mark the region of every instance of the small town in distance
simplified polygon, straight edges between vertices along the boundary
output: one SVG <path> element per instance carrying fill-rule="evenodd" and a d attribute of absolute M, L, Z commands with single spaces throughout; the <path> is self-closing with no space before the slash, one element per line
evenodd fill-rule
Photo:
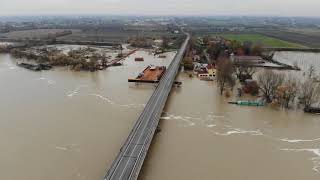
<path fill-rule="evenodd" d="M 176 2 L 154 2 L 152 7 L 148 1 L 136 0 L 140 6 L 132 9 L 132 2 L 108 1 L 78 2 L 71 6 L 68 1 L 61 10 L 59 2 L 50 1 L 34 6 L 19 6 L 19 0 L 5 2 L 0 9 L 0 127 L 1 168 L 0 179 L 64 180 L 154 180 L 175 179 L 192 180 L 196 179 L 207 180 L 217 179 L 234 180 L 245 179 L 249 180 L 264 179 L 317 180 L 320 176 L 320 16 L 314 9 L 320 3 L 312 0 L 308 3 L 298 2 L 288 6 L 272 0 L 262 10 L 254 0 L 245 8 L 236 1 L 233 5 L 219 0 L 195 2 L 180 0 Z M 221 8 L 228 5 L 230 10 Z"/>

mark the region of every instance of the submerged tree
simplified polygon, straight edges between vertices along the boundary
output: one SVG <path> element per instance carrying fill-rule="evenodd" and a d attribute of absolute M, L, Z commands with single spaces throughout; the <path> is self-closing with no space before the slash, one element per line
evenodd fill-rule
<path fill-rule="evenodd" d="M 300 89 L 300 95 L 299 100 L 300 98 L 300 103 L 302 103 L 305 107 L 309 107 L 313 104 L 319 102 L 320 98 L 320 87 L 319 83 L 316 83 L 311 80 L 308 80 L 301 84 Z"/>
<path fill-rule="evenodd" d="M 263 94 L 263 96 L 267 103 L 271 103 L 276 94 L 277 88 L 282 85 L 282 84 L 284 81 L 284 75 L 279 73 L 275 73 L 274 71 L 269 70 L 265 70 L 265 71 L 258 75 L 257 79 L 260 89 L 260 90 Z"/>
<path fill-rule="evenodd" d="M 232 89 L 234 87 L 235 83 L 235 81 L 233 77 L 233 65 L 231 61 L 227 58 L 223 58 L 218 60 L 217 69 L 217 80 L 220 91 L 221 96 L 222 95 L 225 88 L 228 84 Z"/>
<path fill-rule="evenodd" d="M 298 81 L 294 78 L 291 76 L 289 77 L 288 77 L 282 85 L 277 88 L 277 92 L 276 95 L 278 102 L 282 107 L 289 108 L 290 102 L 294 102 L 298 93 L 299 87 Z"/>
<path fill-rule="evenodd" d="M 316 71 L 315 67 L 312 63 L 309 67 L 307 72 L 308 78 L 313 78 L 316 72 Z"/>
<path fill-rule="evenodd" d="M 194 68 L 194 66 L 192 58 L 189 56 L 187 56 L 183 59 L 182 64 L 183 65 L 185 70 L 193 70 Z"/>
<path fill-rule="evenodd" d="M 241 81 L 239 82 L 243 82 L 248 79 L 252 79 L 253 76 L 256 72 L 256 68 L 247 66 L 245 65 L 239 65 L 235 67 L 235 71 L 237 78 Z"/>

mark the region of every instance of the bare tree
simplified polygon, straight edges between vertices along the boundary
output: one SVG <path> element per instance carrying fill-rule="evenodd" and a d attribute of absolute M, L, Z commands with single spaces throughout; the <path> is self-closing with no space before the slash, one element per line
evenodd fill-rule
<path fill-rule="evenodd" d="M 271 103 L 273 99 L 274 98 L 278 87 L 281 86 L 284 81 L 284 75 L 279 73 L 276 73 L 270 70 L 265 70 L 265 71 L 258 75 L 257 79 L 260 89 L 260 90 L 263 94 L 264 97 L 267 102 L 267 103 Z"/>
<path fill-rule="evenodd" d="M 227 85 L 231 86 L 231 88 L 233 88 L 235 84 L 235 81 L 233 77 L 233 65 L 231 61 L 227 58 L 223 58 L 218 60 L 217 69 L 217 79 L 218 85 L 220 89 L 220 94 L 222 95 L 224 90 Z"/>
<path fill-rule="evenodd" d="M 248 65 L 239 65 L 235 67 L 235 72 L 238 79 L 242 82 L 243 82 L 247 79 L 252 79 L 253 76 L 256 72 L 256 68 L 247 66 Z"/>
<path fill-rule="evenodd" d="M 312 64 L 311 64 L 308 69 L 307 74 L 309 78 L 313 78 L 316 72 L 315 66 Z"/>
<path fill-rule="evenodd" d="M 123 51 L 124 49 L 122 45 L 119 45 L 119 51 L 120 49 L 119 56 L 122 57 L 123 57 Z"/>
<path fill-rule="evenodd" d="M 300 103 L 301 103 L 306 107 L 310 107 L 312 104 L 317 103 L 319 102 L 320 98 L 320 87 L 319 83 L 316 83 L 309 79 L 310 80 L 305 81 L 300 87 Z"/>
<path fill-rule="evenodd" d="M 278 87 L 277 90 L 276 96 L 278 101 L 282 107 L 289 108 L 289 106 L 290 102 L 294 102 L 298 93 L 299 87 L 298 81 L 294 78 L 292 76 L 288 76 L 285 81 L 283 85 Z"/>
<path fill-rule="evenodd" d="M 164 50 L 168 48 L 169 47 L 169 43 L 170 39 L 166 36 L 163 36 L 162 39 L 162 43 L 161 48 Z"/>
<path fill-rule="evenodd" d="M 299 69 L 299 65 L 297 61 L 294 61 L 293 63 L 293 67 L 297 69 Z"/>

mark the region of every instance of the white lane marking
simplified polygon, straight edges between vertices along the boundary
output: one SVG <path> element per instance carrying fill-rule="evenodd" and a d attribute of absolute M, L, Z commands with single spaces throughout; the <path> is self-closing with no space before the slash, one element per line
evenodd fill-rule
<path fill-rule="evenodd" d="M 137 144 L 141 139 L 141 138 L 144 133 L 143 133 L 147 127 L 148 125 L 148 123 L 151 118 L 151 114 L 153 114 L 154 111 L 156 107 L 156 105 L 158 102 L 161 96 L 162 95 L 158 95 L 156 98 L 156 100 L 153 106 L 151 113 L 146 114 L 148 115 L 147 117 L 147 121 L 146 121 L 144 126 L 141 132 L 137 141 Z M 122 178 L 127 167 L 129 163 L 129 161 L 127 161 L 125 166 L 121 174 L 119 179 L 123 179 Z M 132 156 L 135 151 L 135 150 L 137 147 L 137 145 L 135 145 L 134 148 L 130 154 L 129 158 L 131 156 Z M 158 93 L 162 92 L 165 86 L 164 85 L 160 87 L 161 89 L 162 90 Z"/>
<path fill-rule="evenodd" d="M 168 77 L 172 76 L 171 74 L 176 71 L 176 70 L 168 72 L 168 76 L 166 73 L 166 77 L 163 79 L 167 80 L 165 82 L 167 82 Z M 164 88 L 169 84 L 167 83 L 165 83 L 163 86 L 155 90 L 162 92 Z M 126 154 L 126 153 L 129 148 L 128 148 L 134 137 L 134 135 L 133 135 L 124 153 L 122 154 Z M 127 167 L 129 161 L 127 161 L 125 167 L 122 172 L 120 178 L 121 179 Z M 154 105 L 151 113 L 149 113 L 149 115 L 148 119 L 152 118 L 151 117 L 151 114 L 153 114 L 154 110 L 156 106 Z M 179 62 L 181 61 L 178 61 L 174 62 L 173 67 L 179 65 Z M 157 102 L 152 104 L 156 104 L 157 104 L 161 96 L 159 94 L 156 101 Z M 144 127 L 142 133 L 146 129 L 147 126 L 149 121 L 146 121 L 146 123 L 145 127 Z M 183 51 L 179 52 L 180 59 L 181 59 L 183 54 Z M 130 155 L 131 156 L 134 152 L 137 146 L 136 144 L 133 150 Z M 143 134 L 141 133 L 137 142 L 139 142 Z M 121 159 L 117 164 L 116 168 L 118 168 L 120 164 Z M 187 44 L 188 40 L 187 40 L 184 45 L 184 49 L 185 49 Z M 141 127 L 141 123 L 139 123 L 139 127 L 138 125 L 137 130 Z M 147 111 L 143 111 L 143 116 L 144 116 Z M 142 150 L 141 148 L 139 155 L 140 155 Z M 111 177 L 115 176 L 114 175 L 114 173 L 113 173 Z M 156 92 L 153 95 L 158 93 Z M 159 90 L 160 88 L 162 89 L 160 90 Z M 152 102 L 150 101 L 149 101 L 150 103 Z M 173 79 L 172 82 L 173 84 Z M 170 85 L 170 80 L 169 83 Z M 141 115 L 140 117 L 142 117 Z M 130 175 L 131 177 L 131 174 Z"/>
<path fill-rule="evenodd" d="M 171 79 L 172 82 L 168 81 L 170 82 L 165 84 L 162 86 L 167 87 L 169 85 L 171 85 L 172 87 L 174 80 L 175 79 Z M 171 69 L 175 69 L 177 69 L 170 72 L 171 74 L 170 76 L 174 75 L 176 70 L 177 70 L 178 67 L 176 68 L 175 67 Z M 176 61 L 175 63 L 177 64 L 173 64 L 173 66 L 179 66 L 180 62 L 181 61 Z M 143 148 L 142 147 L 139 153 L 138 157 L 140 157 L 140 156 L 142 152 Z M 180 56 L 179 59 L 181 59 L 183 55 L 183 52 L 180 52 L 182 53 L 178 55 Z M 148 137 L 145 139 L 143 144 L 145 144 L 149 137 L 149 134 Z M 129 177 L 129 179 L 132 175 L 132 171 Z M 186 44 L 188 43 L 185 43 L 184 47 L 185 46 L 186 49 Z M 165 77 L 166 78 L 167 78 L 165 82 L 167 82 L 167 79 L 169 78 Z M 171 89 L 168 92 L 169 95 Z M 158 113 L 160 112 L 156 112 L 156 116 Z M 152 123 L 152 124 L 153 125 L 155 122 Z M 134 167 L 135 169 L 135 166 Z"/>

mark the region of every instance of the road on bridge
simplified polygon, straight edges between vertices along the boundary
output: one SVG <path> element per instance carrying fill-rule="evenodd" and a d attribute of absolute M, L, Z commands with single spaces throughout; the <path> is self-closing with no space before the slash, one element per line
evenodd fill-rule
<path fill-rule="evenodd" d="M 113 163 L 107 174 L 104 178 L 104 180 L 135 180 L 137 179 L 150 145 L 156 130 L 159 123 L 160 118 L 174 82 L 178 72 L 181 61 L 183 58 L 187 48 L 190 39 L 190 35 L 186 33 L 187 37 L 159 83 L 156 89 L 149 100 L 127 139 Z"/>

